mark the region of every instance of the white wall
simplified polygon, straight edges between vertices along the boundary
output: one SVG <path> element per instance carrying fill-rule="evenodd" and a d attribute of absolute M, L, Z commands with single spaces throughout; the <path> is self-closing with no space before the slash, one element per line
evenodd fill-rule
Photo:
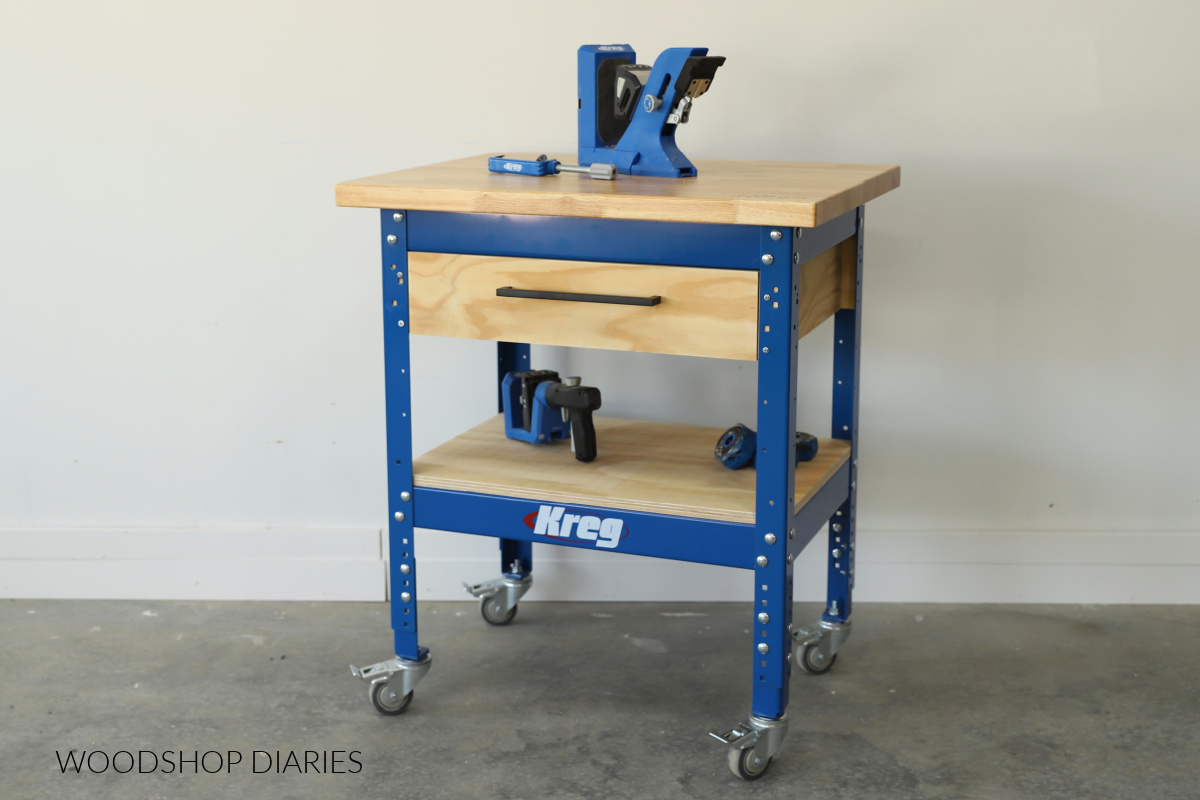
<path fill-rule="evenodd" d="M 575 48 L 585 42 L 631 42 L 646 62 L 667 46 L 706 46 L 729 59 L 678 140 L 691 157 L 900 163 L 904 185 L 868 208 L 860 474 L 861 598 L 1200 602 L 1200 313 L 1200 268 L 1194 218 L 1200 207 L 1200 8 L 1185 2 L 777 2 L 432 4 L 425 2 L 9 3 L 0 15 L 0 565 L 0 596 L 380 597 L 384 589 L 378 535 L 386 519 L 376 214 L 332 205 L 336 181 L 489 151 L 572 151 L 575 141 Z M 754 367 L 734 363 L 535 348 L 542 365 L 569 366 L 603 388 L 606 410 L 617 415 L 724 425 L 753 414 Z M 543 549 L 536 597 L 748 597 L 742 573 L 627 558 L 614 562 Z M 493 412 L 491 345 L 429 338 L 414 343 L 416 449 L 426 450 Z M 495 540 L 430 533 L 421 539 L 423 597 L 458 597 L 458 582 L 494 573 Z M 818 378 L 801 384 L 801 426 L 826 430 L 830 331 L 822 328 L 803 342 L 801 361 Z"/>

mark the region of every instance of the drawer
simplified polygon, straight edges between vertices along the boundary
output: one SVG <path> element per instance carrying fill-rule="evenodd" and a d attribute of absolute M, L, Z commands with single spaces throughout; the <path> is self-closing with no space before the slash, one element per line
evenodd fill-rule
<path fill-rule="evenodd" d="M 415 334 L 748 360 L 756 359 L 758 271 L 416 252 L 408 253 L 410 331 Z M 580 299 L 543 299 L 497 295 L 498 288 L 530 291 L 638 298 L 660 297 L 656 305 L 636 305 Z"/>

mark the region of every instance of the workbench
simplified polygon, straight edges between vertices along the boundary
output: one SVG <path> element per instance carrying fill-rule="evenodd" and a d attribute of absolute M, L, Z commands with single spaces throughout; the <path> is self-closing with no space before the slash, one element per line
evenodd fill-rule
<path fill-rule="evenodd" d="M 472 587 L 488 623 L 507 624 L 532 581 L 532 542 L 711 564 L 748 570 L 755 590 L 751 615 L 753 680 L 750 718 L 713 736 L 727 746 L 730 769 L 745 780 L 761 777 L 785 737 L 792 663 L 813 674 L 828 671 L 850 632 L 855 558 L 857 438 L 864 204 L 899 185 L 898 166 L 698 160 L 698 176 L 679 179 L 621 176 L 610 183 L 572 174 L 536 178 L 487 172 L 485 155 L 338 184 L 337 205 L 380 209 L 385 353 L 391 598 L 395 657 L 353 672 L 369 682 L 372 702 L 383 714 L 403 713 L 433 660 L 417 636 L 416 527 L 498 537 L 502 578 Z M 757 361 L 756 465 L 729 471 L 712 456 L 722 429 L 596 417 L 599 456 L 591 464 L 575 461 L 568 446 L 529 444 L 508 439 L 500 415 L 413 460 L 409 339 L 412 334 L 496 340 L 498 381 L 511 371 L 530 369 L 530 343 Z M 834 320 L 833 410 L 830 430 L 812 461 L 795 463 L 797 341 L 832 316 Z M 802 627 L 792 622 L 793 560 L 828 522 L 828 600 L 820 619 Z M 548 292 L 662 298 L 657 305 L 586 302 L 496 296 L 502 286 Z"/>

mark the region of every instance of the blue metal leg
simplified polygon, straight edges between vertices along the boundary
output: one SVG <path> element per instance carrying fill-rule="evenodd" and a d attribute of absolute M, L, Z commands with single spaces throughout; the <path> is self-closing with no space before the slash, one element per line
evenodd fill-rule
<path fill-rule="evenodd" d="M 532 543 L 527 541 L 507 539 L 500 539 L 501 560 L 502 572 L 506 578 L 523 579 L 529 576 L 532 570 Z"/>
<path fill-rule="evenodd" d="M 507 374 L 514 371 L 522 371 L 531 369 L 530 356 L 530 345 L 526 343 L 497 342 L 498 366 L 497 397 L 499 413 L 503 413 L 503 406 L 502 383 Z"/>
<path fill-rule="evenodd" d="M 500 538 L 499 542 L 501 554 L 501 570 L 505 577 L 515 579 L 523 579 L 529 576 L 532 569 L 532 542 Z M 498 360 L 498 410 L 503 414 L 502 382 L 507 374 L 514 371 L 522 371 L 531 369 L 530 354 L 530 345 L 526 343 L 499 342 L 497 346 Z"/>
<path fill-rule="evenodd" d="M 851 614 L 854 577 L 857 479 L 857 428 L 859 401 L 860 346 L 864 228 L 864 208 L 858 207 L 856 223 L 857 242 L 855 308 L 839 310 L 835 317 L 834 371 L 832 433 L 834 438 L 849 440 L 851 444 L 849 497 L 829 520 L 827 604 L 821 619 L 828 623 L 847 623 Z"/>
<path fill-rule="evenodd" d="M 383 714 L 396 715 L 407 711 L 415 688 L 432 666 L 432 658 L 428 649 L 418 645 L 414 539 L 414 499 L 412 458 L 409 330 L 409 298 L 407 280 L 407 215 L 402 211 L 382 210 L 381 216 L 386 407 L 388 469 L 390 574 L 389 578 L 395 657 L 366 667 L 351 666 L 351 674 L 369 683 L 369 695 L 374 706 Z"/>
<path fill-rule="evenodd" d="M 760 270 L 760 293 L 757 427 L 759 451 L 756 455 L 755 605 L 753 611 L 754 686 L 752 716 L 767 720 L 783 719 L 788 704 L 790 676 L 793 568 L 787 545 L 789 525 L 794 511 L 796 405 L 797 322 L 799 313 L 799 268 L 792 258 L 792 229 L 767 227 L 760 230 L 763 266 Z"/>
<path fill-rule="evenodd" d="M 516 612 L 517 602 L 532 586 L 532 545 L 530 541 L 499 537 L 502 578 L 477 584 L 464 583 L 464 588 L 471 594 L 483 600 L 482 609 L 485 620 L 494 625 L 504 625 L 511 621 Z M 498 342 L 497 348 L 498 380 L 497 389 L 498 410 L 503 414 L 503 380 L 509 372 L 530 369 L 530 345 L 526 343 Z"/>
<path fill-rule="evenodd" d="M 752 625 L 753 688 L 751 718 L 727 731 L 709 734 L 728 747 L 729 766 L 736 776 L 749 780 L 762 776 L 786 736 L 789 723 L 787 712 L 791 671 L 793 571 L 792 532 L 795 498 L 796 377 L 800 283 L 799 254 L 793 259 L 793 229 L 760 227 L 759 336 L 757 411 L 756 498 L 752 569 L 755 585 Z"/>
<path fill-rule="evenodd" d="M 851 518 L 853 503 L 849 500 L 843 504 L 829 521 L 827 599 L 826 606 L 821 618 L 824 622 L 843 623 L 848 621 L 852 610 L 853 566 L 853 556 L 854 528 Z"/>
<path fill-rule="evenodd" d="M 746 722 L 711 736 L 729 747 L 728 757 L 731 770 L 740 778 L 752 780 L 762 775 L 787 734 L 792 641 L 793 554 L 789 552 L 791 524 L 794 515 L 797 334 L 799 311 L 799 258 L 793 258 L 793 232 L 790 228 L 760 228 L 761 268 L 759 272 L 760 314 L 757 405 L 756 502 L 752 568 L 755 585 L 752 627 L 753 686 L 751 715 Z"/>
<path fill-rule="evenodd" d="M 395 654 L 402 659 L 416 662 L 424 656 L 418 640 L 414 546 L 410 351 L 408 330 L 407 227 L 403 211 L 383 210 L 381 214 L 383 266 L 384 334 L 387 431 L 390 563 L 392 625 L 395 635 Z"/>

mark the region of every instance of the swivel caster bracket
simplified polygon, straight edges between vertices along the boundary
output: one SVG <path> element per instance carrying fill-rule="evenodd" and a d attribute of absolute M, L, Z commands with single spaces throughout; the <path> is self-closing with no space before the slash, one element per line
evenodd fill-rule
<path fill-rule="evenodd" d="M 710 736 L 729 747 L 729 767 L 736 776 L 745 780 L 755 780 L 765 773 L 771 760 L 782 744 L 787 734 L 789 722 L 786 713 L 778 719 L 763 718 L 752 714 L 748 720 L 723 733 L 710 732 Z"/>
<path fill-rule="evenodd" d="M 382 714 L 397 714 L 406 710 L 414 689 L 430 669 L 433 659 L 427 649 L 421 648 L 421 658 L 415 661 L 406 660 L 396 657 L 365 667 L 350 665 L 351 675 L 370 683 L 369 695 L 373 703 Z"/>
<path fill-rule="evenodd" d="M 479 584 L 463 583 L 465 590 L 470 594 L 483 600 L 482 609 L 485 620 L 494 625 L 501 625 L 509 623 L 515 615 L 518 602 L 532 587 L 532 576 L 527 575 L 521 579 L 507 576 Z"/>
<path fill-rule="evenodd" d="M 841 647 L 849 637 L 851 632 L 851 621 L 835 622 L 822 619 L 811 629 L 799 629 L 793 632 L 793 642 L 798 651 L 797 660 L 800 666 L 808 672 L 816 674 L 827 672 L 832 666 Z"/>

